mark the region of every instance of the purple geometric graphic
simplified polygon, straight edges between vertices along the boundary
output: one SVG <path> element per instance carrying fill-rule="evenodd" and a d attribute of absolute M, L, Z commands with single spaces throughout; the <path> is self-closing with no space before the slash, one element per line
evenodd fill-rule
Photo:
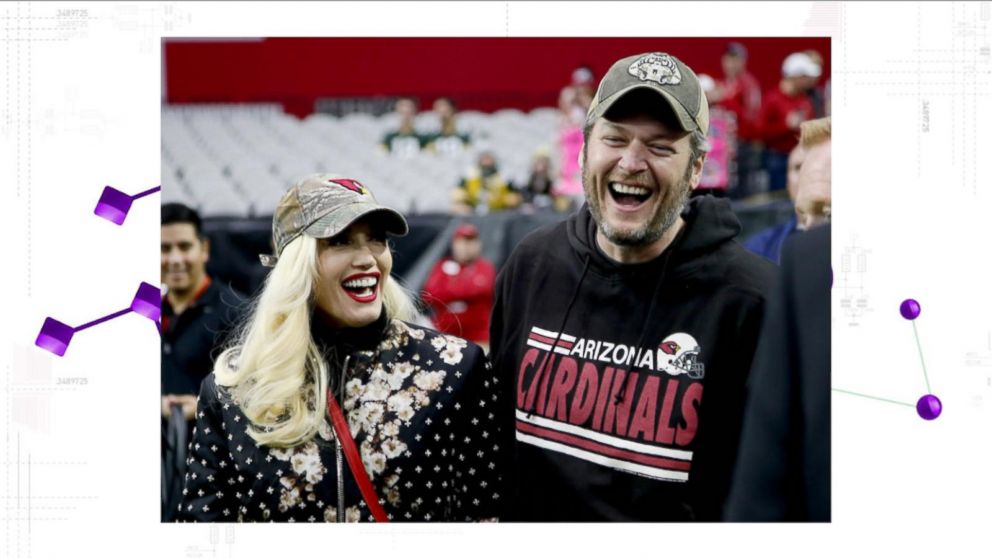
<path fill-rule="evenodd" d="M 160 288 L 142 281 L 131 305 L 131 309 L 135 312 L 144 316 L 155 322 L 159 321 L 161 313 L 161 292 Z"/>
<path fill-rule="evenodd" d="M 99 201 L 94 211 L 95 214 L 108 220 L 118 225 L 123 223 L 127 215 L 133 201 L 131 196 L 113 188 L 108 185 L 104 189 Z"/>
<path fill-rule="evenodd" d="M 936 395 L 928 394 L 920 398 L 915 406 L 920 417 L 928 421 L 936 419 L 940 414 L 942 410 L 942 404 L 940 400 Z"/>
<path fill-rule="evenodd" d="M 905 319 L 911 322 L 926 386 L 927 394 L 920 398 L 915 406 L 920 417 L 928 421 L 936 419 L 942 413 L 942 404 L 939 398 L 931 393 L 931 387 L 916 324 L 916 320 L 921 313 L 921 305 L 917 300 L 909 298 L 903 301 L 899 308 L 900 315 Z M 831 388 L 834 391 L 909 407 L 913 407 L 913 403 L 898 401 L 836 388 Z"/>
<path fill-rule="evenodd" d="M 122 225 L 125 220 L 130 209 L 133 201 L 161 190 L 161 185 L 132 196 L 114 188 L 108 185 L 104 189 L 93 213 L 117 225 Z"/>
<path fill-rule="evenodd" d="M 47 317 L 37 338 L 35 344 L 40 347 L 59 356 L 63 356 L 71 340 L 75 329 L 57 320 Z"/>
<path fill-rule="evenodd" d="M 161 327 L 159 321 L 161 312 L 160 305 L 160 289 L 142 281 L 130 307 L 115 312 L 79 326 L 73 327 L 49 317 L 45 321 L 35 343 L 39 347 L 60 357 L 64 355 L 74 334 L 129 313 L 134 312 L 146 317 L 155 322 L 161 335 Z"/>
<path fill-rule="evenodd" d="M 921 314 L 921 307 L 918 301 L 911 299 L 905 299 L 900 306 L 900 313 L 906 320 L 914 320 Z"/>

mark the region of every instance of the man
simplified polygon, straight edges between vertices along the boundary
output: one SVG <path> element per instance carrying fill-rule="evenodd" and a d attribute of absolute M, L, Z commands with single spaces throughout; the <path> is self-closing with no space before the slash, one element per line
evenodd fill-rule
<path fill-rule="evenodd" d="M 493 264 L 482 256 L 482 244 L 477 227 L 467 222 L 456 227 L 452 241 L 450 257 L 445 257 L 437 262 L 424 286 L 425 300 L 434 311 L 433 324 L 439 331 L 464 338 L 479 344 L 488 351 L 489 337 L 489 325 L 496 271 Z"/>
<path fill-rule="evenodd" d="M 795 212 L 786 222 L 763 229 L 750 236 L 743 244 L 745 248 L 778 264 L 780 260 L 781 251 L 785 240 L 797 230 L 797 216 Z M 803 161 L 805 153 L 801 145 L 797 145 L 791 152 L 788 159 L 787 176 L 787 193 L 795 208 L 798 191 L 798 182 L 799 171 Z"/>
<path fill-rule="evenodd" d="M 830 521 L 830 259 L 831 121 L 828 117 L 802 123 L 800 144 L 808 154 L 800 172 L 797 211 L 801 228 L 814 230 L 794 237 L 785 245 L 781 275 L 765 323 L 749 389 L 749 398 L 741 445 L 741 457 L 735 473 L 733 490 L 727 506 L 727 519 L 737 521 Z"/>
<path fill-rule="evenodd" d="M 454 155 L 462 153 L 470 143 L 469 135 L 458 132 L 456 121 L 457 108 L 453 100 L 448 97 L 439 97 L 433 104 L 433 110 L 440 118 L 440 129 L 436 132 L 425 137 L 425 149 L 446 155 Z"/>
<path fill-rule="evenodd" d="M 205 268 L 209 255 L 210 243 L 202 233 L 201 220 L 195 211 L 181 204 L 170 203 L 162 205 L 161 248 L 161 279 L 166 292 L 162 299 L 161 327 L 162 335 L 161 355 L 162 473 L 162 521 L 172 521 L 175 517 L 186 470 L 185 459 L 186 443 L 191 437 L 200 384 L 213 368 L 212 353 L 224 334 L 237 320 L 235 305 L 239 304 L 241 298 L 232 290 L 212 281 Z M 177 408 L 183 418 L 173 417 L 173 408 Z"/>
<path fill-rule="evenodd" d="M 747 71 L 747 61 L 748 53 L 746 47 L 738 42 L 731 42 L 727 46 L 721 58 L 723 77 L 717 84 L 714 103 L 731 111 L 737 116 L 738 138 L 740 142 L 751 142 L 759 139 L 757 132 L 757 122 L 761 106 L 761 87 L 755 77 Z"/>
<path fill-rule="evenodd" d="M 425 138 L 418 134 L 414 125 L 417 109 L 417 105 L 415 99 L 403 97 L 397 100 L 395 107 L 395 112 L 400 120 L 398 129 L 390 132 L 385 135 L 381 143 L 383 149 L 400 157 L 413 157 L 419 153 L 425 142 Z"/>
<path fill-rule="evenodd" d="M 490 338 L 497 382 L 508 394 L 509 405 L 498 410 L 514 433 L 512 463 L 505 465 L 512 478 L 506 512 L 509 520 L 554 521 L 598 521 L 719 520 L 736 453 L 744 394 L 773 264 L 746 251 L 733 240 L 741 228 L 727 201 L 705 196 L 686 201 L 700 178 L 705 156 L 708 108 L 695 73 L 676 58 L 660 52 L 619 59 L 602 79 L 586 119 L 582 157 L 583 183 L 587 204 L 565 222 L 533 233 L 516 248 L 498 277 Z"/>
<path fill-rule="evenodd" d="M 771 90 L 765 95 L 760 118 L 763 138 L 766 144 L 766 165 L 769 175 L 769 188 L 773 191 L 785 188 L 786 182 L 786 167 L 788 155 L 798 143 L 797 134 L 800 124 L 815 117 L 814 107 L 806 92 L 814 86 L 823 71 L 807 53 L 797 52 L 789 55 L 782 63 L 782 78 L 777 87 Z"/>
<path fill-rule="evenodd" d="M 743 198 L 753 193 L 753 177 L 756 170 L 761 167 L 761 152 L 759 119 L 761 107 L 761 86 L 756 78 L 747 70 L 748 52 L 745 46 L 738 42 L 732 42 L 727 44 L 721 59 L 721 66 L 724 76 L 716 83 L 713 93 L 709 95 L 711 105 L 733 112 L 736 118 L 737 151 L 736 156 L 736 187 L 730 191 L 735 197 Z"/>
<path fill-rule="evenodd" d="M 831 213 L 832 169 L 831 117 L 827 117 L 805 122 L 801 126 L 801 144 L 806 154 L 798 178 L 798 188 L 796 196 L 796 204 L 797 226 L 799 230 L 807 230 L 829 221 Z"/>
<path fill-rule="evenodd" d="M 192 209 L 176 202 L 162 205 L 161 248 L 161 281 L 167 288 L 162 300 L 162 416 L 169 417 L 173 405 L 180 406 L 186 419 L 192 421 L 196 407 L 196 399 L 202 379 L 213 370 L 212 352 L 227 331 L 236 323 L 242 299 L 238 293 L 213 281 L 206 271 L 210 248 L 209 240 L 202 233 L 200 216 Z"/>
<path fill-rule="evenodd" d="M 458 215 L 483 214 L 500 211 L 516 207 L 521 204 L 522 196 L 513 190 L 510 184 L 501 174 L 494 154 L 490 151 L 481 151 L 478 156 L 476 165 L 472 166 L 465 177 L 461 179 L 457 187 L 452 193 L 453 202 L 452 213 Z"/>

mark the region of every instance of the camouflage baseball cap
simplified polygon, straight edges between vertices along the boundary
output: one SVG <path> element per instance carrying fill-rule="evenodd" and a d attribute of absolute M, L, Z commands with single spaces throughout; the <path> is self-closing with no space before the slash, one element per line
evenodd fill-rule
<path fill-rule="evenodd" d="M 399 236 L 407 235 L 409 229 L 405 218 L 395 210 L 380 205 L 366 187 L 356 180 L 332 174 L 313 174 L 300 179 L 281 199 L 274 214 L 272 232 L 275 255 L 259 255 L 264 266 L 273 267 L 285 247 L 302 234 L 315 238 L 328 238 L 339 234 L 358 219 L 371 214 L 376 214 L 381 217 L 387 232 Z"/>
<path fill-rule="evenodd" d="M 703 90 L 694 71 L 672 55 L 656 52 L 635 55 L 616 61 L 601 81 L 587 113 L 587 125 L 591 125 L 596 119 L 601 117 L 623 96 L 636 89 L 647 89 L 657 92 L 674 111 L 683 130 L 688 131 L 700 130 L 705 135 L 708 131 L 709 118 L 708 105 Z"/>

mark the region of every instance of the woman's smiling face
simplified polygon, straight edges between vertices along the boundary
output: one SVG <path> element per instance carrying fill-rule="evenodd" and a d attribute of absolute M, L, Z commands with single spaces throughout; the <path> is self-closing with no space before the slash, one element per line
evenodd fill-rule
<path fill-rule="evenodd" d="M 379 318 L 383 308 L 382 283 L 389 275 L 392 265 L 392 257 L 386 241 L 386 230 L 366 219 L 355 222 L 335 237 L 318 240 L 318 263 L 319 279 L 316 289 L 316 305 L 331 325 L 338 327 L 361 327 L 371 324 Z"/>

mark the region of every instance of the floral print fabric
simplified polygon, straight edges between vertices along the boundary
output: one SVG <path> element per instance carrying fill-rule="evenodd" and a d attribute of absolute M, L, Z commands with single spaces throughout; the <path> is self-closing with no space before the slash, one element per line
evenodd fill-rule
<path fill-rule="evenodd" d="M 343 380 L 343 409 L 366 470 L 391 521 L 470 521 L 497 518 L 500 496 L 500 454 L 509 448 L 497 427 L 498 385 L 480 348 L 461 339 L 392 320 L 377 351 L 356 352 Z M 327 416 L 316 438 L 293 448 L 281 449 L 258 446 L 247 434 L 248 421 L 223 387 L 216 385 L 212 373 L 201 385 L 195 432 L 191 444 L 183 499 L 180 505 L 180 520 L 207 521 L 276 521 L 299 522 L 336 521 L 338 513 L 335 436 Z M 372 521 L 371 515 L 343 459 L 345 499 L 342 505 L 345 521 Z"/>

